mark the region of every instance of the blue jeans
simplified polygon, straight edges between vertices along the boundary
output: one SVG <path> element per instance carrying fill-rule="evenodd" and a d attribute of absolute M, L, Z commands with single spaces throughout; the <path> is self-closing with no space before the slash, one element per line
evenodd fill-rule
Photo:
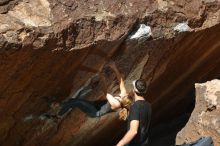
<path fill-rule="evenodd" d="M 100 107 L 97 109 L 95 105 L 95 101 L 93 104 L 93 102 L 81 99 L 73 98 L 72 98 L 68 99 L 68 100 L 61 103 L 61 107 L 59 113 L 57 114 L 61 116 L 63 115 L 67 112 L 72 108 L 76 107 L 80 109 L 88 115 L 88 116 L 93 117 L 99 117 L 104 115 L 110 112 L 114 112 L 113 111 L 111 108 L 111 107 L 110 103 L 106 101 L 107 102 L 102 103 L 101 107 Z M 97 101 L 96 105 L 98 103 Z"/>

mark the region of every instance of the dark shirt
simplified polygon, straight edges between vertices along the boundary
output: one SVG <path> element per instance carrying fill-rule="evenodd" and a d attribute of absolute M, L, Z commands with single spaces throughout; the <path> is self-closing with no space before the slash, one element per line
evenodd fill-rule
<path fill-rule="evenodd" d="M 145 146 L 147 144 L 148 140 L 148 134 L 149 128 L 151 117 L 151 112 L 152 112 L 150 103 L 144 100 L 137 100 L 139 101 L 135 101 L 133 105 L 131 105 L 128 118 L 128 131 L 130 128 L 130 122 L 133 120 L 137 120 L 139 121 L 139 125 L 138 132 L 136 135 L 129 144 L 134 145 L 141 145 Z"/>

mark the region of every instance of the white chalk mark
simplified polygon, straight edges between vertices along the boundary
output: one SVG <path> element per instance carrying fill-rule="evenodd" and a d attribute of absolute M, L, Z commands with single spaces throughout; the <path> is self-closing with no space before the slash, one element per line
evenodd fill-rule
<path fill-rule="evenodd" d="M 187 22 L 185 22 L 177 24 L 174 28 L 174 31 L 181 32 L 185 32 L 190 30 L 190 27 L 189 27 Z"/>
<path fill-rule="evenodd" d="M 140 25 L 137 31 L 133 34 L 128 37 L 130 39 L 138 39 L 144 37 L 144 38 L 148 38 L 152 35 L 151 28 L 150 26 L 146 26 L 145 24 L 140 24 Z"/>

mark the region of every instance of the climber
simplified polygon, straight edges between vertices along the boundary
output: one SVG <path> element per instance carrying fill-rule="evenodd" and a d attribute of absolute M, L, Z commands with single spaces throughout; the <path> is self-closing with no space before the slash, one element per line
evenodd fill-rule
<path fill-rule="evenodd" d="M 117 146 L 147 146 L 148 144 L 148 134 L 151 117 L 151 105 L 145 100 L 145 96 L 147 88 L 146 83 L 142 80 L 133 81 L 134 102 L 131 106 L 130 109 L 128 118 L 127 123 L 128 121 L 128 127 L 127 125 L 128 130 L 124 137 L 118 142 Z"/>
<path fill-rule="evenodd" d="M 85 93 L 82 92 L 86 90 L 87 90 L 88 86 L 83 87 L 77 92 L 73 95 L 73 98 L 71 98 L 65 101 L 60 104 L 56 103 L 52 103 L 52 108 L 58 110 L 53 114 L 47 114 L 44 116 L 51 117 L 57 117 L 59 118 L 64 116 L 69 111 L 74 107 L 77 107 L 87 114 L 88 116 L 93 117 L 99 117 L 104 115 L 107 113 L 112 112 L 120 108 L 124 109 L 123 110 L 119 112 L 120 118 L 125 120 L 127 115 L 127 112 L 132 102 L 132 98 L 127 93 L 122 75 L 121 75 L 116 66 L 115 63 L 111 62 L 113 63 L 109 63 L 109 67 L 115 72 L 117 79 L 120 83 L 120 92 L 119 96 L 114 96 L 108 93 L 106 94 L 107 101 L 88 101 L 80 98 L 82 95 L 82 93 L 85 97 Z"/>
<path fill-rule="evenodd" d="M 116 75 L 117 79 L 119 83 L 120 93 L 118 96 L 112 96 L 111 94 L 107 94 L 107 96 L 106 97 L 111 106 L 112 109 L 117 109 L 121 108 L 122 109 L 119 113 L 120 119 L 125 120 L 127 119 L 128 112 L 130 107 L 133 102 L 132 94 L 133 94 L 132 92 L 128 93 L 126 87 L 125 88 L 125 83 L 123 78 L 116 65 L 114 62 L 110 62 L 112 63 L 109 63 L 110 68 L 113 70 Z"/>

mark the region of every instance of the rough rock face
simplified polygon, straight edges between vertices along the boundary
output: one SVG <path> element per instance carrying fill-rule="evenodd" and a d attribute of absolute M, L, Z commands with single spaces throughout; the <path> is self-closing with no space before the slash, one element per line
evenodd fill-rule
<path fill-rule="evenodd" d="M 4 146 L 20 145 L 29 146 L 37 146 L 41 145 L 50 146 L 68 146 L 114 145 L 122 131 L 121 122 L 117 120 L 117 114 L 110 114 L 104 117 L 95 119 L 89 118 L 83 113 L 77 109 L 72 110 L 61 122 L 42 119 L 40 115 L 50 109 L 42 96 L 55 96 L 57 101 L 62 101 L 70 97 L 93 76 L 103 71 L 103 67 L 110 59 L 115 61 L 119 68 L 126 78 L 126 83 L 129 87 L 130 80 L 141 77 L 146 80 L 149 85 L 148 100 L 153 104 L 154 112 L 154 123 L 182 113 L 192 101 L 187 94 L 193 90 L 193 83 L 219 76 L 220 46 L 219 40 L 220 36 L 220 5 L 219 1 L 194 0 L 190 1 L 176 0 L 170 1 L 154 0 L 139 0 L 119 1 L 97 0 L 93 1 L 81 0 L 2 0 L 0 4 L 0 91 L 0 143 Z M 129 36 L 137 31 L 140 23 L 151 27 L 152 38 L 143 37 L 131 40 Z M 85 98 L 89 100 L 105 99 L 105 91 L 100 81 L 94 88 L 91 94 Z M 106 70 L 107 91 L 116 94 L 118 87 L 112 74 Z M 174 31 L 174 26 L 188 22 L 187 32 L 178 33 Z"/>
<path fill-rule="evenodd" d="M 205 83 L 200 84 L 196 84 L 196 103 L 194 111 L 193 111 L 189 120 L 185 127 L 179 132 L 175 143 L 180 144 L 184 142 L 191 142 L 196 140 L 204 136 L 211 136 L 216 146 L 220 145 L 220 116 L 219 118 L 220 110 L 220 80 L 213 80 Z"/>

